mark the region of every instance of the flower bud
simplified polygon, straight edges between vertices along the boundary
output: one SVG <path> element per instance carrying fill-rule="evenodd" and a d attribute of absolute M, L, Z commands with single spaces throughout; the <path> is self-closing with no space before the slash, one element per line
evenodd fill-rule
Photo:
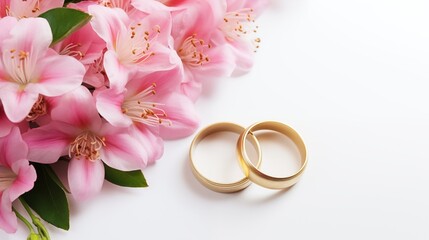
<path fill-rule="evenodd" d="M 39 234 L 32 232 L 34 233 L 30 233 L 30 234 L 27 238 L 27 240 L 42 240 L 42 238 Z"/>

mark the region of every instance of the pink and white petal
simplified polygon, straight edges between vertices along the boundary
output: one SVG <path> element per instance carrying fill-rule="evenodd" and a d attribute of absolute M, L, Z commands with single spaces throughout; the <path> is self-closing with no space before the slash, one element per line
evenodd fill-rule
<path fill-rule="evenodd" d="M 162 138 L 167 139 L 175 139 L 185 137 L 190 135 L 197 129 L 199 120 L 192 101 L 184 95 L 177 93 L 173 93 L 162 100 L 161 102 L 164 103 L 163 109 L 166 113 L 168 119 L 172 122 L 171 126 L 167 126 L 161 125 L 159 130 Z"/>
<path fill-rule="evenodd" d="M 112 50 L 116 47 L 114 46 L 117 37 L 120 32 L 126 32 L 126 27 L 130 21 L 128 16 L 122 9 L 116 8 L 110 8 L 102 6 L 96 5 L 88 6 L 88 12 L 93 16 L 91 20 L 91 24 L 96 33 L 107 43 L 107 49 Z"/>
<path fill-rule="evenodd" d="M 0 192 L 0 228 L 4 230 L 5 232 L 10 233 L 14 233 L 16 232 L 18 223 L 17 222 L 17 218 L 15 214 L 12 210 L 12 203 L 9 196 L 7 189 L 6 191 L 2 192 Z"/>
<path fill-rule="evenodd" d="M 101 119 L 99 115 L 95 105 L 95 101 L 92 95 L 86 87 L 80 86 L 75 90 L 60 97 L 56 98 L 54 107 L 51 112 L 51 116 L 53 120 L 61 121 L 82 129 L 88 128 L 95 129 L 101 127 Z"/>
<path fill-rule="evenodd" d="M 181 44 L 186 38 L 196 33 L 196 37 L 200 39 L 209 39 L 212 32 L 218 26 L 220 21 L 223 21 L 224 16 L 226 7 L 226 3 L 223 1 L 194 1 L 191 6 L 190 4 L 186 10 L 173 15 L 173 21 L 174 25 L 172 31 L 172 35 L 175 39 L 177 44 Z"/>
<path fill-rule="evenodd" d="M 162 138 L 157 134 L 156 134 L 152 131 L 144 124 L 141 124 L 137 123 L 131 127 L 130 130 L 132 136 L 136 138 L 137 142 L 139 142 L 145 150 L 147 154 L 147 164 L 150 164 L 154 162 L 160 158 L 163 154 L 164 150 L 164 144 Z"/>
<path fill-rule="evenodd" d="M 254 52 L 251 47 L 250 43 L 246 42 L 243 42 L 235 41 L 231 43 L 231 47 L 230 49 L 232 53 L 235 57 L 235 64 L 236 68 L 233 73 L 232 75 L 235 76 L 239 76 L 244 74 L 250 71 L 253 66 L 254 60 Z"/>
<path fill-rule="evenodd" d="M 153 44 L 150 49 L 156 54 L 152 56 L 146 61 L 144 61 L 137 65 L 140 67 L 136 70 L 143 73 L 149 73 L 159 71 L 164 71 L 171 70 L 180 66 L 181 60 L 176 51 L 175 51 L 170 48 L 158 43 Z"/>
<path fill-rule="evenodd" d="M 12 168 L 17 175 L 16 179 L 14 181 L 9 189 L 9 192 L 11 201 L 13 201 L 23 194 L 31 190 L 33 187 L 37 177 L 36 172 L 33 166 L 29 164 L 28 160 L 24 159 L 20 159 L 22 160 L 18 160 L 13 163 Z"/>
<path fill-rule="evenodd" d="M 40 1 L 40 12 L 37 13 L 37 16 L 51 9 L 55 8 L 59 8 L 63 6 L 64 4 L 64 0 L 51 0 L 49 1 Z"/>
<path fill-rule="evenodd" d="M 150 12 L 150 14 L 143 14 L 147 16 L 137 16 L 137 18 L 133 19 L 138 21 L 143 29 L 153 29 L 156 25 L 159 29 L 160 30 L 156 36 L 156 41 L 164 45 L 167 45 L 169 38 L 171 34 L 172 26 L 172 20 L 170 12 L 166 9 L 163 10 L 159 9 Z M 147 8 L 151 8 L 151 2 L 146 1 L 145 4 Z M 142 22 L 141 19 L 145 19 Z M 159 3 L 154 3 L 157 4 Z"/>
<path fill-rule="evenodd" d="M 124 88 L 124 87 L 128 81 L 130 70 L 119 62 L 117 54 L 113 51 L 109 50 L 105 52 L 104 57 L 103 63 L 106 74 L 109 80 L 110 86 L 112 88 Z"/>
<path fill-rule="evenodd" d="M 190 99 L 195 102 L 199 97 L 201 95 L 202 89 L 202 83 L 200 79 L 195 77 L 194 76 L 194 70 L 190 69 L 189 67 L 185 66 L 185 76 L 184 80 L 181 84 L 180 89 L 181 93 L 188 97 Z"/>
<path fill-rule="evenodd" d="M 22 159 L 26 159 L 27 157 L 28 152 L 28 148 L 27 144 L 23 141 L 20 131 L 18 127 L 14 127 L 6 137 L 0 138 L 0 157 L 5 165 L 10 166 L 12 166 L 15 160 L 16 161 Z"/>
<path fill-rule="evenodd" d="M 174 11 L 175 8 L 168 7 L 162 3 L 156 0 L 132 0 L 131 5 L 133 6 L 140 11 L 145 13 L 150 14 L 159 11 Z"/>
<path fill-rule="evenodd" d="M 24 51 L 29 52 L 30 58 L 35 59 L 33 58 L 42 57 L 48 48 L 52 41 L 52 35 L 50 27 L 46 19 L 42 18 L 24 18 L 19 20 L 11 30 L 10 33 L 11 37 L 3 41 L 3 48 L 20 50 Z"/>
<path fill-rule="evenodd" d="M 29 149 L 28 159 L 33 162 L 48 164 L 56 162 L 60 156 L 67 154 L 70 143 L 74 140 L 74 136 L 59 130 L 75 131 L 77 134 L 78 130 L 73 127 L 69 125 L 57 122 L 53 122 L 48 125 L 42 127 L 31 129 L 22 135 L 24 140 L 28 145 Z"/>
<path fill-rule="evenodd" d="M 37 100 L 40 95 L 37 93 L 20 90 L 18 84 L 10 84 L 0 89 L 0 96 L 4 109 L 4 111 L 9 120 L 15 123 L 22 121 L 28 115 L 32 108 L 32 107 Z"/>
<path fill-rule="evenodd" d="M 228 46 L 229 45 L 221 45 L 223 46 L 218 46 L 210 48 L 206 52 L 210 59 L 210 62 L 202 66 L 196 74 L 200 77 L 206 76 L 215 77 L 227 77 L 231 76 L 236 66 L 234 55 Z"/>
<path fill-rule="evenodd" d="M 11 129 L 16 125 L 9 121 L 9 120 L 5 114 L 1 106 L 0 108 L 0 137 L 1 137 L 5 136 L 9 134 L 11 130 Z"/>
<path fill-rule="evenodd" d="M 17 23 L 18 21 L 16 18 L 8 16 L 7 16 L 3 18 L 0 18 L 0 42 L 3 42 L 3 40 L 9 37 L 10 37 L 10 32 L 14 27 Z M 0 46 L 0 49 L 4 49 L 3 46 Z"/>
<path fill-rule="evenodd" d="M 142 169 L 147 162 L 147 154 L 144 148 L 142 148 L 141 144 L 136 141 L 136 139 L 131 136 L 128 128 L 124 128 L 120 129 L 114 127 L 109 124 L 105 124 L 102 129 L 101 134 L 105 139 L 106 146 L 104 146 L 101 152 L 101 157 L 104 162 L 111 167 L 120 170 L 124 171 L 128 171 Z"/>
<path fill-rule="evenodd" d="M 30 0 L 26 1 L 11 1 L 10 6 L 10 12 L 14 17 L 21 18 L 27 18 L 36 17 L 50 9 L 62 7 L 64 3 L 64 0 L 57 0 L 41 1 Z M 37 8 L 34 8 L 36 4 Z"/>
<path fill-rule="evenodd" d="M 132 120 L 128 117 L 122 112 L 122 105 L 124 101 L 124 91 L 121 92 L 115 89 L 105 89 L 103 90 L 98 90 L 94 93 L 96 101 L 96 106 L 98 111 L 108 122 L 114 126 L 119 127 L 127 127 L 132 125 Z"/>
<path fill-rule="evenodd" d="M 50 55 L 40 60 L 38 63 L 40 70 L 39 82 L 32 84 L 27 85 L 28 90 L 41 93 L 43 95 L 50 97 L 59 96 L 71 91 L 75 89 L 82 84 L 85 73 L 85 68 L 79 61 L 74 58 L 69 56 L 59 55 L 50 48 Z"/>
<path fill-rule="evenodd" d="M 89 68 L 86 73 L 84 77 L 83 82 L 97 89 L 105 86 L 107 80 L 106 80 L 104 75 L 98 72 L 93 71 L 91 68 Z"/>
<path fill-rule="evenodd" d="M 126 94 L 127 97 L 130 97 L 143 91 L 154 85 L 156 85 L 154 89 L 158 95 L 167 93 L 178 90 L 181 82 L 184 77 L 183 69 L 177 67 L 171 70 L 153 72 L 148 74 L 142 73 L 136 73 L 131 75 L 129 80 L 126 86 L 127 91 Z"/>
<path fill-rule="evenodd" d="M 79 159 L 75 157 L 70 162 L 68 168 L 68 180 L 71 193 L 73 197 L 77 200 L 86 200 L 94 196 L 99 193 L 102 187 L 104 181 L 104 177 L 105 173 L 103 163 L 99 160 L 93 161 L 83 158 Z"/>

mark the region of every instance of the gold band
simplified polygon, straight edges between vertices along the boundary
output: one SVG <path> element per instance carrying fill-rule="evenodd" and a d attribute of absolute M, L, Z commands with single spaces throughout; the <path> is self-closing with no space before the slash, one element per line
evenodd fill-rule
<path fill-rule="evenodd" d="M 250 185 L 249 179 L 245 177 L 236 182 L 228 183 L 221 183 L 215 182 L 203 176 L 198 170 L 195 166 L 193 158 L 195 148 L 204 138 L 211 134 L 218 132 L 222 132 L 226 131 L 233 132 L 240 134 L 244 132 L 245 128 L 239 125 L 232 123 L 225 122 L 221 123 L 217 123 L 209 126 L 200 131 L 195 137 L 192 142 L 189 152 L 189 157 L 192 170 L 193 173 L 200 183 L 201 183 L 208 188 L 214 191 L 226 193 L 236 192 L 242 190 Z M 249 140 L 257 152 L 258 158 L 256 166 L 259 166 L 261 161 L 260 147 L 258 141 L 254 136 L 250 136 Z M 246 140 L 244 140 L 243 143 L 245 145 Z"/>
<path fill-rule="evenodd" d="M 237 152 L 240 165 L 245 175 L 253 182 L 264 187 L 274 189 L 282 189 L 287 188 L 297 183 L 303 173 L 307 163 L 307 154 L 306 147 L 301 137 L 294 129 L 289 126 L 279 122 L 270 121 L 254 123 L 241 134 L 237 144 Z M 290 138 L 298 148 L 301 158 L 301 166 L 299 170 L 291 176 L 285 177 L 273 177 L 262 172 L 250 161 L 246 151 L 245 143 L 247 138 L 253 139 L 254 135 L 253 133 L 259 130 L 272 130 L 280 133 Z"/>

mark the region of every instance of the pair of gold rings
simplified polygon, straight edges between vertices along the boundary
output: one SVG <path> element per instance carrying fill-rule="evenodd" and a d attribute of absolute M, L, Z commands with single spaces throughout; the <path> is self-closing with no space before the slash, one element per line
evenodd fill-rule
<path fill-rule="evenodd" d="M 189 157 L 192 171 L 196 178 L 206 187 L 214 191 L 227 193 L 240 191 L 249 186 L 251 182 L 255 183 L 263 187 L 274 189 L 285 189 L 297 183 L 304 171 L 307 163 L 307 151 L 304 142 L 298 133 L 294 129 L 287 125 L 279 122 L 271 121 L 265 121 L 256 123 L 246 128 L 233 123 L 224 122 L 211 125 L 201 130 L 195 137 L 192 142 L 189 153 Z M 196 167 L 194 163 L 194 152 L 198 144 L 206 137 L 214 133 L 225 132 L 232 132 L 240 134 L 237 144 L 237 156 L 241 169 L 245 176 L 238 181 L 229 183 L 220 183 L 209 179 L 202 175 Z M 291 139 L 298 149 L 300 156 L 300 169 L 291 176 L 281 177 L 277 177 L 271 176 L 261 171 L 259 167 L 262 161 L 262 155 L 259 143 L 254 133 L 261 130 L 271 130 L 282 134 Z M 250 142 L 257 152 L 258 156 L 258 160 L 254 165 L 249 157 L 246 148 L 246 141 Z"/>

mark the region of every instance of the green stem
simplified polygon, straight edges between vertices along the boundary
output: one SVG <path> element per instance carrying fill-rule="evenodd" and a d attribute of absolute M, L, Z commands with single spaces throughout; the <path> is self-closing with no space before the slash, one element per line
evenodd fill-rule
<path fill-rule="evenodd" d="M 37 228 L 40 235 L 46 238 L 46 240 L 50 240 L 50 238 L 49 234 L 47 230 L 39 218 L 36 216 L 34 214 L 29 206 L 23 198 L 19 198 L 20 201 L 23 206 L 28 213 L 31 218 L 33 223 Z"/>
<path fill-rule="evenodd" d="M 26 219 L 13 207 L 12 209 L 15 213 L 18 219 L 19 219 L 26 225 L 30 232 L 31 233 L 35 233 L 34 230 L 34 229 L 30 222 Z"/>

